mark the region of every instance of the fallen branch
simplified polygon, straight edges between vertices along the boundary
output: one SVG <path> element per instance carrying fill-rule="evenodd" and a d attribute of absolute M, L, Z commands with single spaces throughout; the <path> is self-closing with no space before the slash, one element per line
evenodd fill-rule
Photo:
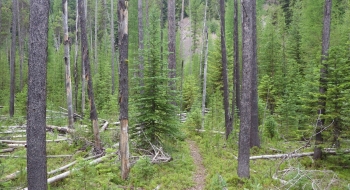
<path fill-rule="evenodd" d="M 20 170 L 18 171 L 17 171 L 4 177 L 5 178 L 0 179 L 0 182 L 5 182 L 11 180 L 12 180 L 18 177 L 21 172 Z"/>
<path fill-rule="evenodd" d="M 58 158 L 67 157 L 71 157 L 74 155 L 48 155 L 45 157 L 50 158 Z M 0 157 L 9 158 L 22 158 L 26 159 L 28 157 L 24 156 L 20 156 L 6 155 L 0 155 Z"/>
<path fill-rule="evenodd" d="M 26 133 L 26 130 L 15 130 L 11 131 L 8 131 L 0 132 L 0 134 L 7 134 L 20 133 Z"/>
<path fill-rule="evenodd" d="M 268 159 L 289 158 L 300 157 L 309 156 L 313 156 L 314 152 L 308 152 L 304 153 L 298 153 L 284 154 L 268 155 L 252 156 L 251 155 L 250 160 L 263 159 Z M 342 151 L 337 151 L 333 149 L 324 149 L 323 152 L 325 154 L 332 154 L 330 155 L 343 154 L 350 153 L 350 149 L 349 149 Z"/>
<path fill-rule="evenodd" d="M 61 133 L 73 133 L 76 132 L 72 129 L 67 128 L 69 127 L 61 127 L 49 125 L 47 125 L 46 128 L 53 131 L 54 130 L 56 130 Z"/>
<path fill-rule="evenodd" d="M 25 144 L 28 142 L 24 141 L 20 141 L 8 140 L 0 140 L 0 143 L 15 144 Z M 66 139 L 57 139 L 55 140 L 46 140 L 47 144 L 49 142 L 59 142 L 68 140 Z"/>

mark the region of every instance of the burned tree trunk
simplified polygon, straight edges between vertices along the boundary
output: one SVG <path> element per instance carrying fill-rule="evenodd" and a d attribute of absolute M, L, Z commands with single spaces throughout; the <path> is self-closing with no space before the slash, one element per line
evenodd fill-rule
<path fill-rule="evenodd" d="M 176 89 L 176 85 L 174 80 L 176 77 L 176 51 L 175 53 L 176 46 L 176 42 L 175 13 L 175 0 L 168 0 L 168 52 L 168 65 L 170 82 L 169 85 L 171 90 L 175 90 Z"/>
<path fill-rule="evenodd" d="M 119 95 L 120 115 L 119 117 L 121 126 L 120 143 L 121 167 L 121 176 L 124 180 L 128 178 L 129 170 L 130 170 L 129 157 L 128 131 L 128 15 L 127 2 L 124 0 L 118 0 L 118 19 L 119 27 L 118 25 L 119 53 L 119 59 L 120 63 L 119 66 L 120 70 L 119 75 Z"/>
<path fill-rule="evenodd" d="M 88 85 L 87 88 L 89 101 L 90 109 L 90 118 L 92 122 L 93 131 L 94 135 L 94 144 L 94 150 L 96 154 L 99 154 L 103 152 L 99 131 L 98 120 L 97 115 L 97 111 L 95 106 L 93 88 L 91 74 L 90 68 L 89 55 L 88 44 L 86 30 L 86 20 L 84 16 L 85 14 L 85 10 L 83 6 L 83 0 L 79 0 L 79 9 L 81 33 L 81 44 L 82 60 L 84 64 L 85 76 L 85 81 L 86 79 Z"/>

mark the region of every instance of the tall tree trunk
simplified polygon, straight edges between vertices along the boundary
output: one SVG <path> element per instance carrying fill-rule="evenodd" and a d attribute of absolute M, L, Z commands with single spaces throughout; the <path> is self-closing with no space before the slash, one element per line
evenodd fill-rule
<path fill-rule="evenodd" d="M 19 68 L 20 78 L 19 80 L 20 84 L 20 90 L 22 90 L 23 86 L 23 66 L 24 58 L 23 43 L 23 39 L 24 37 L 22 33 L 21 26 L 21 15 L 20 10 L 21 10 L 19 5 L 19 1 L 17 0 L 17 23 L 18 29 L 17 27 L 18 35 L 19 52 L 20 60 L 20 70 Z"/>
<path fill-rule="evenodd" d="M 65 67 L 66 91 L 67 101 L 68 121 L 68 127 L 70 128 L 74 128 L 73 123 L 74 125 L 73 114 L 72 95 L 71 75 L 70 66 L 70 42 L 68 30 L 68 4 L 67 0 L 62 0 L 63 14 L 63 23 L 64 37 L 63 41 L 64 47 L 64 57 Z"/>
<path fill-rule="evenodd" d="M 97 40 L 98 42 L 97 38 L 98 24 L 98 0 L 95 0 L 95 21 L 94 25 L 95 23 L 94 34 L 94 61 L 95 65 L 94 63 L 95 68 L 94 72 L 95 74 L 98 73 L 98 53 Z"/>
<path fill-rule="evenodd" d="M 232 119 L 230 114 L 229 101 L 228 81 L 227 66 L 227 57 L 225 39 L 225 2 L 224 0 L 220 0 L 220 10 L 221 30 L 221 48 L 222 62 L 222 66 L 223 86 L 224 103 L 225 117 L 225 135 L 227 140 L 230 134 L 233 129 L 232 124 Z"/>
<path fill-rule="evenodd" d="M 75 34 L 75 49 L 74 66 L 74 73 L 75 93 L 74 92 L 75 100 L 75 109 L 77 112 L 78 108 L 78 90 L 79 86 L 78 77 L 78 52 L 79 40 L 78 42 L 79 36 L 79 14 L 78 1 L 76 1 L 76 13 Z"/>
<path fill-rule="evenodd" d="M 139 37 L 138 41 L 139 49 L 139 70 L 138 75 L 140 82 L 140 86 L 143 86 L 143 75 L 144 65 L 143 51 L 144 47 L 143 38 L 143 11 L 142 0 L 138 0 L 138 33 Z"/>
<path fill-rule="evenodd" d="M 234 101 L 235 99 L 235 104 L 238 111 L 237 113 L 239 118 L 240 115 L 240 109 L 241 109 L 240 105 L 241 101 L 240 83 L 240 72 L 239 53 L 239 44 L 238 25 L 238 5 L 237 0 L 234 0 L 234 44 L 234 88 L 235 95 L 233 99 Z M 234 102 L 233 104 L 233 108 L 232 113 L 236 112 L 235 111 L 234 106 Z"/>
<path fill-rule="evenodd" d="M 176 76 L 176 51 L 175 53 L 176 45 L 176 33 L 175 14 L 175 0 L 168 0 L 168 64 L 170 83 L 169 83 L 171 90 L 175 90 L 176 88 L 175 80 Z"/>
<path fill-rule="evenodd" d="M 207 62 L 208 44 L 208 33 L 206 23 L 207 8 L 208 0 L 206 0 L 205 3 L 204 14 L 203 31 L 203 45 L 205 42 L 204 51 L 204 63 L 203 80 L 202 98 L 202 119 L 201 128 L 204 129 L 204 124 L 205 108 L 206 96 L 206 92 L 207 68 Z"/>
<path fill-rule="evenodd" d="M 130 170 L 129 157 L 128 131 L 128 18 L 127 1 L 123 0 L 118 0 L 118 21 L 119 25 L 118 28 L 119 50 L 120 69 L 119 76 L 119 93 L 120 115 L 119 117 L 121 125 L 120 144 L 121 166 L 121 176 L 124 180 L 128 178 L 129 170 Z"/>
<path fill-rule="evenodd" d="M 35 0 L 31 0 L 30 3 L 29 46 L 28 77 L 28 92 L 27 115 L 27 126 L 26 130 L 27 138 L 27 175 L 28 189 L 43 190 L 47 189 L 47 173 L 46 150 L 46 90 L 47 68 L 48 29 L 49 7 L 49 1 Z"/>
<path fill-rule="evenodd" d="M 252 73 L 252 111 L 251 109 L 252 124 L 250 134 L 250 147 L 251 147 L 255 146 L 260 147 L 259 129 L 258 128 L 259 124 L 258 109 L 258 101 L 257 82 L 258 78 L 257 57 L 257 49 L 256 18 L 256 0 L 253 0 L 252 3 L 252 26 L 253 30 L 252 32 L 253 48 L 253 52 Z"/>
<path fill-rule="evenodd" d="M 82 73 L 82 89 L 81 106 L 81 113 L 82 117 L 84 117 L 85 111 L 85 105 L 86 95 L 85 97 L 86 90 L 85 69 L 85 63 L 82 59 L 81 63 L 82 63 L 81 69 L 82 67 L 81 75 Z M 87 20 L 87 0 L 83 0 L 84 2 L 84 14 L 80 16 L 78 17 L 84 16 L 84 19 Z M 80 43 L 82 47 L 82 31 L 80 31 Z M 78 1 L 78 5 L 79 15 L 80 15 L 80 11 L 79 0 Z M 92 48 L 92 41 L 91 43 L 91 50 Z M 91 34 L 91 39 L 92 37 L 92 32 Z M 81 25 L 81 22 L 78 23 Z M 81 20 L 81 18 L 78 19 Z M 82 54 L 81 56 L 83 56 Z"/>
<path fill-rule="evenodd" d="M 239 142 L 238 165 L 237 173 L 239 177 L 244 178 L 250 178 L 250 167 L 249 163 L 250 151 L 250 132 L 252 123 L 251 118 L 252 102 L 252 67 L 254 60 L 252 53 L 254 51 L 253 44 L 252 34 L 253 30 L 252 23 L 253 22 L 252 15 L 253 9 L 252 5 L 254 0 L 242 0 L 242 39 L 243 45 L 242 52 L 243 70 L 242 91 L 241 108 L 240 123 Z"/>
<path fill-rule="evenodd" d="M 181 13 L 181 22 L 184 18 L 184 0 L 182 0 Z"/>
<path fill-rule="evenodd" d="M 205 52 L 204 63 L 203 80 L 203 85 L 202 102 L 202 122 L 201 127 L 204 131 L 204 124 L 205 108 L 206 96 L 206 92 L 207 74 L 207 69 L 208 51 L 208 30 L 206 26 L 204 35 L 206 36 L 205 41 Z"/>
<path fill-rule="evenodd" d="M 11 45 L 10 64 L 10 102 L 9 109 L 10 117 L 13 117 L 14 113 L 14 109 L 15 91 L 15 87 L 16 89 L 15 82 L 15 67 L 16 47 L 16 36 L 17 28 L 16 30 L 17 22 L 17 0 L 13 0 L 12 3 L 12 28 L 11 35 L 12 33 L 11 41 L 12 39 Z"/>
<path fill-rule="evenodd" d="M 87 88 L 89 101 L 90 109 L 90 118 L 92 122 L 93 131 L 94 135 L 94 151 L 97 155 L 103 152 L 100 136 L 99 131 L 97 112 L 95 105 L 94 98 L 93 87 L 90 69 L 88 43 L 86 31 L 86 20 L 84 16 L 82 15 L 85 15 L 85 11 L 83 7 L 83 0 L 79 0 L 79 13 L 80 17 L 81 37 L 81 43 L 82 61 L 84 62 L 85 78 L 87 82 Z"/>
<path fill-rule="evenodd" d="M 324 117 L 326 104 L 326 100 L 324 97 L 325 93 L 326 95 L 327 87 L 327 82 L 328 66 L 326 62 L 327 61 L 329 45 L 330 43 L 330 34 L 331 18 L 331 14 L 332 0 L 325 0 L 324 11 L 323 25 L 322 40 L 322 50 L 321 59 L 320 80 L 319 78 L 320 83 L 319 90 L 320 96 L 318 100 L 320 109 L 318 111 L 318 115 L 316 130 L 316 144 L 321 143 L 323 142 L 322 133 L 322 129 L 325 121 Z"/>
<path fill-rule="evenodd" d="M 112 95 L 114 95 L 115 91 L 115 59 L 115 45 L 114 28 L 114 6 L 113 4 L 114 0 L 111 0 L 111 25 L 110 23 L 111 31 L 111 61 L 112 71 L 111 75 L 112 81 Z"/>

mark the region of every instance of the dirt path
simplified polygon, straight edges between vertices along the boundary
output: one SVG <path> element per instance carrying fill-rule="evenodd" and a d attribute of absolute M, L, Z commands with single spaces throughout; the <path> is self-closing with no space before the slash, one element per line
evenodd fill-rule
<path fill-rule="evenodd" d="M 193 177 L 194 182 L 196 183 L 195 187 L 193 187 L 187 190 L 203 190 L 205 186 L 205 182 L 206 170 L 202 162 L 202 158 L 199 152 L 199 149 L 195 142 L 193 141 L 187 140 L 188 144 L 190 145 L 191 155 L 193 157 L 195 165 L 196 165 L 196 172 Z"/>

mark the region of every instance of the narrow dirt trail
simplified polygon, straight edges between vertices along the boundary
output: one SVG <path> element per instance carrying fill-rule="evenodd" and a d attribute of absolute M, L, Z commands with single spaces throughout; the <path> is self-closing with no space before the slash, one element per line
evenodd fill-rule
<path fill-rule="evenodd" d="M 199 149 L 195 142 L 189 140 L 187 141 L 190 147 L 191 155 L 193 158 L 194 162 L 196 166 L 196 172 L 193 177 L 194 182 L 196 183 L 195 187 L 193 187 L 187 190 L 202 190 L 205 188 L 205 184 L 206 170 L 202 162 L 202 157 L 200 154 Z"/>

